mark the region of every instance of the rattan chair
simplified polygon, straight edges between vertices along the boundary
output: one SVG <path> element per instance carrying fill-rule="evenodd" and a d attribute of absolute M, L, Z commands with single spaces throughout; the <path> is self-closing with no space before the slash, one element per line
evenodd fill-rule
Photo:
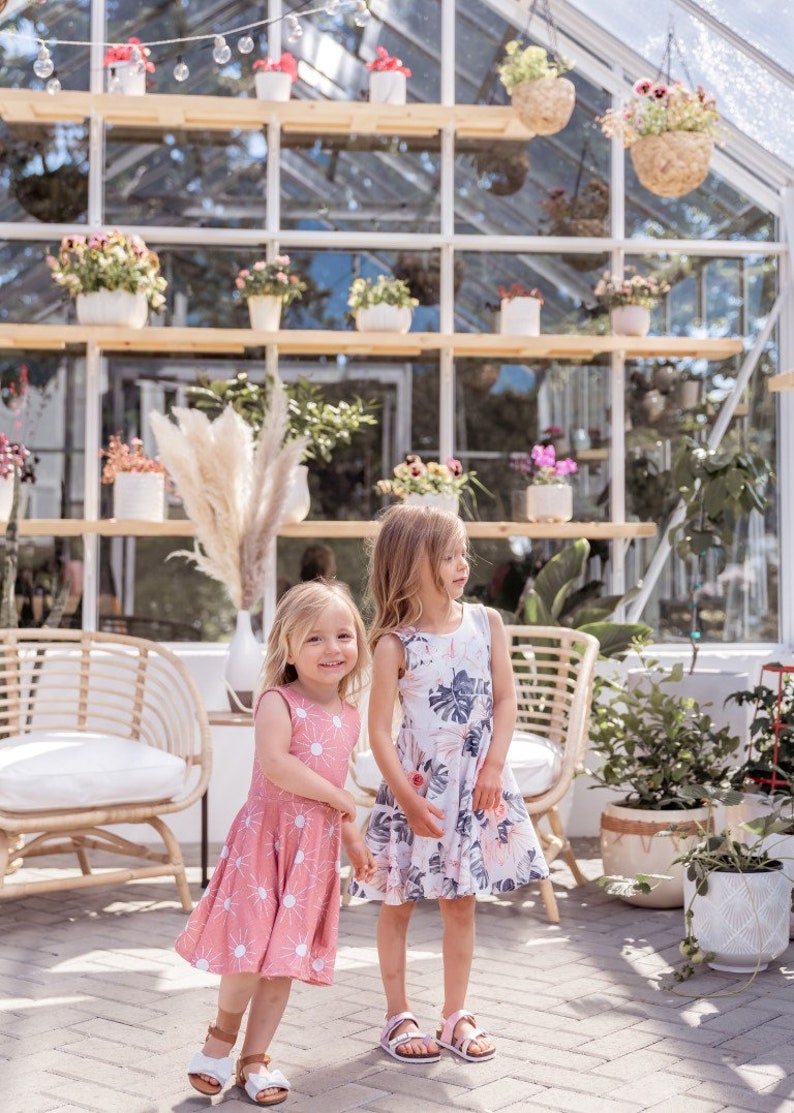
<path fill-rule="evenodd" d="M 558 806 L 570 789 L 575 775 L 583 770 L 586 749 L 595 670 L 600 650 L 598 639 L 589 634 L 563 627 L 523 626 L 506 626 L 518 697 L 517 723 L 508 757 L 537 830 L 548 862 L 562 854 L 578 885 L 586 881 L 577 864 Z M 552 883 L 549 879 L 540 883 L 543 902 L 549 919 L 559 923 L 559 911 Z"/>
<path fill-rule="evenodd" d="M 193 908 L 179 842 L 161 817 L 188 808 L 206 792 L 211 766 L 209 723 L 197 686 L 187 669 L 173 653 L 157 643 L 124 635 L 74 630 L 0 630 L 0 900 L 35 893 L 114 884 L 140 878 L 173 876 L 185 911 Z M 64 869 L 31 880 L 31 863 L 41 854 L 76 853 L 79 870 Z M 149 825 L 163 840 L 165 852 L 126 835 L 106 828 L 121 825 Z M 107 851 L 143 862 L 93 872 L 88 851 Z M 24 866 L 24 879 L 16 874 Z"/>

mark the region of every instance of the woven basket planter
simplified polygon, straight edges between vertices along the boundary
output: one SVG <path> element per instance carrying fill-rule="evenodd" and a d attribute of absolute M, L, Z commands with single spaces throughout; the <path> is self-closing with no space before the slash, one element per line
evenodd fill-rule
<path fill-rule="evenodd" d="M 566 126 L 572 114 L 575 102 L 575 88 L 572 82 L 565 78 L 555 77 L 547 77 L 522 82 L 513 89 L 511 96 L 512 104 L 522 123 L 536 135 L 549 135 L 560 131 Z"/>
<path fill-rule="evenodd" d="M 680 197 L 701 185 L 708 173 L 713 144 L 712 138 L 704 133 L 678 131 L 640 138 L 629 148 L 637 178 L 645 188 L 657 195 L 665 197 Z"/>

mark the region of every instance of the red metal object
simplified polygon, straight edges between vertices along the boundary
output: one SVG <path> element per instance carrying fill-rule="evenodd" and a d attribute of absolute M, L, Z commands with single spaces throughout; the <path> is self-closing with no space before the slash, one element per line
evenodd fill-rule
<path fill-rule="evenodd" d="M 791 723 L 784 722 L 781 717 L 781 710 L 786 699 L 786 677 L 794 674 L 794 666 L 789 666 L 768 664 L 762 666 L 760 680 L 760 684 L 776 692 L 776 705 L 777 711 L 771 723 L 771 728 L 774 735 L 774 741 L 772 751 L 772 765 L 777 767 L 779 762 L 780 734 L 784 731 L 790 731 L 794 728 Z M 789 782 L 777 772 L 777 768 L 773 769 L 770 776 L 766 777 L 754 775 L 752 779 L 757 783 L 769 786 L 771 794 L 779 788 L 789 789 Z M 789 693 L 789 701 L 793 698 Z M 768 680 L 764 674 L 769 674 Z"/>

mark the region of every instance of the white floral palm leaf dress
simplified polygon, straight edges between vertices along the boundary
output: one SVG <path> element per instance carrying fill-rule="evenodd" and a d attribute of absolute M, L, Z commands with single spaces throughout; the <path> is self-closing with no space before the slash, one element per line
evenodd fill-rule
<path fill-rule="evenodd" d="M 395 747 L 401 764 L 414 789 L 443 810 L 443 837 L 415 837 L 386 782 L 382 783 L 367 827 L 366 842 L 376 859 L 377 871 L 371 883 L 351 881 L 351 894 L 395 904 L 410 900 L 504 893 L 548 876 L 548 869 L 511 769 L 506 764 L 502 778 L 502 803 L 492 811 L 472 811 L 474 781 L 491 743 L 493 721 L 490 622 L 483 606 L 464 603 L 461 625 L 453 634 L 435 635 L 409 628 L 397 631 L 405 652 L 405 672 L 397 684 L 402 716 Z"/>

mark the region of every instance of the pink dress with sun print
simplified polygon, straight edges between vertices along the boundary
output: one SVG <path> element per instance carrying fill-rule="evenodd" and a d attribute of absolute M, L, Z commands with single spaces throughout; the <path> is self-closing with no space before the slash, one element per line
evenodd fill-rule
<path fill-rule="evenodd" d="M 338 932 L 341 813 L 325 804 L 282 790 L 266 778 L 256 760 L 247 800 L 232 823 L 210 883 L 175 944 L 177 952 L 197 969 L 217 974 L 256 972 L 265 977 L 287 977 L 319 985 L 332 984 Z M 334 714 L 287 687 L 276 688 L 289 707 L 292 726 L 290 753 L 336 786 L 344 785 L 350 756 L 361 725 L 357 709 L 343 702 Z"/>
<path fill-rule="evenodd" d="M 433 634 L 407 628 L 396 631 L 404 650 L 405 666 L 398 687 L 402 718 L 395 746 L 403 771 L 416 790 L 443 811 L 443 837 L 415 837 L 388 784 L 381 784 L 364 837 L 378 868 L 372 882 L 351 881 L 349 890 L 353 895 L 395 904 L 429 898 L 453 898 L 473 895 L 507 893 L 530 882 L 548 877 L 549 871 L 511 768 L 505 764 L 502 776 L 502 801 L 495 810 L 473 811 L 472 798 L 476 778 L 490 747 L 493 725 L 490 624 L 486 610 L 480 605 L 464 604 L 460 627 L 451 634 Z"/>

